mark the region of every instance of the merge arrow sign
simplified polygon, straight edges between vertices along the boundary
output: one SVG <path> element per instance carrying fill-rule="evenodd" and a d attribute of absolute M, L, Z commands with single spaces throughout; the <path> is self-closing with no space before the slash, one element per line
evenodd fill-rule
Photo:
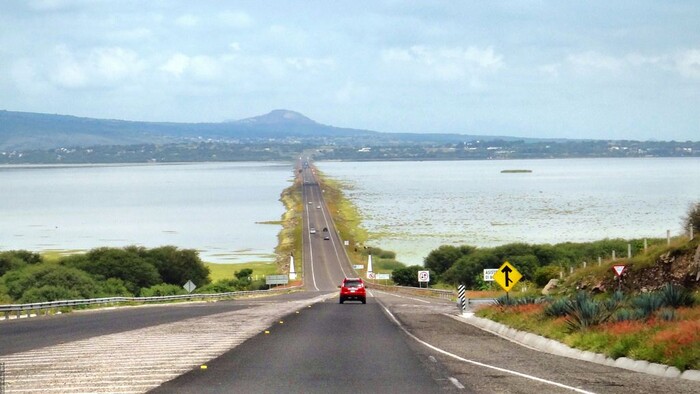
<path fill-rule="evenodd" d="M 499 284 L 505 291 L 509 292 L 516 283 L 522 278 L 522 275 L 518 272 L 516 268 L 506 261 L 493 275 L 493 280 Z"/>

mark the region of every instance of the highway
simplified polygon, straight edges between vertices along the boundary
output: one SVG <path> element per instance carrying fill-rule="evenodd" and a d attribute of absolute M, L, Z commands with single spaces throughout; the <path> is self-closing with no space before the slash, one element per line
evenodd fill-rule
<path fill-rule="evenodd" d="M 529 349 L 471 326 L 456 316 L 456 306 L 450 301 L 392 294 L 371 290 L 366 305 L 356 302 L 338 303 L 337 287 L 343 277 L 354 275 L 310 166 L 301 172 L 304 201 L 302 270 L 305 291 L 271 297 L 227 301 L 103 309 L 53 316 L 0 322 L 0 362 L 5 364 L 6 393 L 63 393 L 98 392 L 121 393 L 358 393 L 370 392 L 393 393 L 621 393 L 700 393 L 700 383 L 659 377 L 557 356 Z M 325 241 L 323 228 L 327 226 L 329 239 Z"/>

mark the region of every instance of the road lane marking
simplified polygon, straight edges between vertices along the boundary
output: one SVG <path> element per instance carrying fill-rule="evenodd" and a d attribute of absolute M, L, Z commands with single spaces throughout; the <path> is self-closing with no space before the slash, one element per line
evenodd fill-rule
<path fill-rule="evenodd" d="M 457 379 L 453 377 L 449 377 L 448 380 L 450 380 L 451 383 L 460 390 L 465 388 Z"/>
<path fill-rule="evenodd" d="M 468 359 L 459 356 L 430 344 L 420 339 L 408 331 L 392 313 L 380 302 L 380 304 L 385 312 L 405 334 L 417 342 L 427 347 L 432 350 L 449 357 L 463 362 L 482 367 L 513 375 L 527 379 L 550 385 L 565 389 L 584 394 L 595 394 L 592 392 L 588 391 L 571 386 L 530 375 L 523 373 L 495 366 Z"/>

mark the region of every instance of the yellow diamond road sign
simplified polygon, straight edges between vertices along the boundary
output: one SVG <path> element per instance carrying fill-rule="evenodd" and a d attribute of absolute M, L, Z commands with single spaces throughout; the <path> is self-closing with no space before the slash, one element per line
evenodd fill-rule
<path fill-rule="evenodd" d="M 498 283 L 505 291 L 509 292 L 514 285 L 523 277 L 510 263 L 506 261 L 497 271 L 493 276 L 494 281 Z"/>

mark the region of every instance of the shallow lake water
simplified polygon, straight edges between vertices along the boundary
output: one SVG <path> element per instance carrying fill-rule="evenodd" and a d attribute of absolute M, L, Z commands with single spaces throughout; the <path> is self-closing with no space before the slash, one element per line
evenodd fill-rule
<path fill-rule="evenodd" d="M 537 243 L 583 242 L 609 238 L 664 238 L 668 229 L 675 235 L 682 232 L 681 222 L 691 203 L 700 201 L 700 158 L 646 158 L 642 159 L 578 159 L 410 162 L 316 162 L 317 167 L 327 175 L 347 185 L 346 195 L 357 205 L 363 217 L 363 224 L 371 234 L 371 244 L 397 253 L 397 260 L 409 264 L 422 264 L 423 258 L 432 250 L 444 244 L 459 245 L 466 244 L 485 247 L 514 242 Z M 524 173 L 503 173 L 504 170 L 532 170 Z"/>
<path fill-rule="evenodd" d="M 34 251 L 55 250 L 84 250 L 103 246 L 120 247 L 130 245 L 153 247 L 168 245 L 199 250 L 203 260 L 213 262 L 272 261 L 281 225 L 260 223 L 280 220 L 285 208 L 279 200 L 282 190 L 289 186 L 293 176 L 292 163 L 209 163 L 141 165 L 30 166 L 0 166 L 0 250 L 25 249 Z"/>

